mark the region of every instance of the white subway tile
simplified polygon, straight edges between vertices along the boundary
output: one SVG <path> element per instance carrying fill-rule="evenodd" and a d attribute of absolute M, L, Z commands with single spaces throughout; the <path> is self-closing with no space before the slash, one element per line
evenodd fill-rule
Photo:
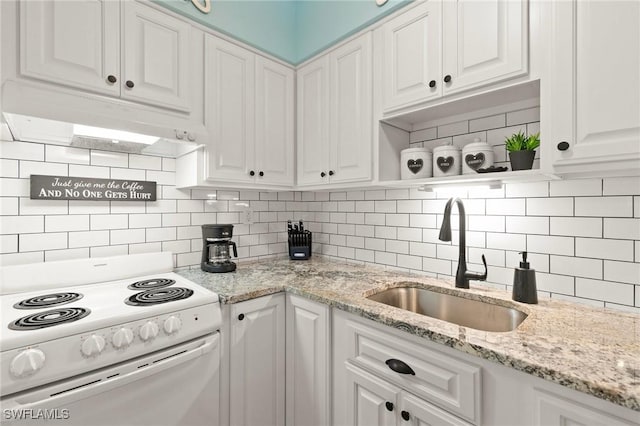
<path fill-rule="evenodd" d="M 639 218 L 640 218 L 640 196 L 635 196 L 634 199 L 634 217 Z"/>
<path fill-rule="evenodd" d="M 89 230 L 89 215 L 52 215 L 50 216 L 45 216 L 45 232 L 79 231 Z"/>
<path fill-rule="evenodd" d="M 0 197 L 0 216 L 18 215 L 19 198 L 15 197 Z"/>
<path fill-rule="evenodd" d="M 562 196 L 602 196 L 602 179 L 574 179 L 572 180 L 567 180 L 551 181 L 549 191 L 551 197 Z"/>
<path fill-rule="evenodd" d="M 606 260 L 604 263 L 604 279 L 607 280 L 640 285 L 640 263 L 610 261 Z"/>
<path fill-rule="evenodd" d="M 443 125 L 437 127 L 437 134 L 438 138 L 442 138 L 462 134 L 469 133 L 468 120 L 459 122 Z"/>
<path fill-rule="evenodd" d="M 68 176 L 68 165 L 60 163 L 50 163 L 21 160 L 20 163 L 19 178 L 28 178 L 32 175 L 53 175 Z"/>
<path fill-rule="evenodd" d="M 505 216 L 483 216 L 469 215 L 468 218 L 468 229 L 474 231 L 504 232 L 505 232 Z"/>
<path fill-rule="evenodd" d="M 549 217 L 532 217 L 506 216 L 506 232 L 511 233 L 536 234 L 549 234 L 550 225 L 549 224 Z"/>
<path fill-rule="evenodd" d="M 67 249 L 51 250 L 45 251 L 45 262 L 66 260 L 77 259 L 81 259 L 88 258 L 90 254 L 89 248 L 74 248 L 72 249 Z"/>
<path fill-rule="evenodd" d="M 554 254 L 572 256 L 574 255 L 574 237 L 553 236 L 531 235 L 527 235 L 527 249 L 529 252 Z"/>
<path fill-rule="evenodd" d="M 353 201 L 339 201 L 338 203 L 337 210 L 341 212 L 355 212 L 355 202 Z"/>
<path fill-rule="evenodd" d="M 386 225 L 391 226 L 399 226 L 404 227 L 409 226 L 409 215 L 407 214 L 387 214 L 386 217 Z"/>
<path fill-rule="evenodd" d="M 128 215 L 124 214 L 110 214 L 108 215 L 90 215 L 90 222 L 91 230 L 100 230 L 123 229 L 128 229 Z"/>
<path fill-rule="evenodd" d="M 109 245 L 109 231 L 105 230 L 98 231 L 89 231 L 71 232 L 68 234 L 69 244 L 69 248 L 87 247 Z"/>
<path fill-rule="evenodd" d="M 268 254 L 268 245 L 255 245 L 249 247 L 250 251 L 250 257 L 263 256 Z"/>
<path fill-rule="evenodd" d="M 165 228 L 146 228 L 146 242 L 168 241 L 176 240 L 177 234 L 175 227 L 169 227 Z M 141 229 L 140 231 L 145 231 Z"/>
<path fill-rule="evenodd" d="M 128 154 L 126 153 L 105 151 L 91 150 L 90 159 L 91 157 L 91 165 L 96 166 L 122 167 L 127 168 L 128 166 Z"/>
<path fill-rule="evenodd" d="M 198 238 L 202 238 L 202 230 L 201 226 L 182 226 L 177 228 L 177 240 L 185 239 Z"/>
<path fill-rule="evenodd" d="M 437 128 L 433 127 L 431 128 L 423 129 L 410 132 L 410 143 L 414 143 L 419 142 L 436 139 L 437 137 Z"/>
<path fill-rule="evenodd" d="M 633 202 L 632 197 L 575 197 L 575 216 L 616 217 L 633 217 Z"/>
<path fill-rule="evenodd" d="M 598 218 L 584 218 L 562 217 L 550 217 L 550 234 L 555 235 L 560 235 L 582 237 L 602 237 L 602 219 Z"/>
<path fill-rule="evenodd" d="M 30 179 L 4 178 L 0 178 L 0 195 L 4 197 L 15 196 L 23 196 L 28 197 L 30 193 Z"/>
<path fill-rule="evenodd" d="M 396 200 L 409 199 L 409 189 L 389 189 L 391 190 L 386 190 L 386 199 L 388 200 L 392 200 L 395 202 Z"/>
<path fill-rule="evenodd" d="M 436 244 L 426 243 L 417 242 L 411 241 L 409 247 L 409 254 L 417 256 L 436 257 Z"/>
<path fill-rule="evenodd" d="M 411 214 L 409 221 L 411 227 L 420 228 L 436 228 L 436 215 L 430 214 Z"/>
<path fill-rule="evenodd" d="M 234 224 L 239 222 L 237 213 L 191 213 L 191 225 L 197 226 L 199 230 L 203 224 L 228 223 Z M 222 215 L 226 215 L 221 218 L 217 215 Z"/>
<path fill-rule="evenodd" d="M 478 282 L 481 286 L 494 284 L 494 287 L 499 288 L 497 289 L 505 290 L 506 286 L 513 284 L 513 270 L 506 268 L 499 267 L 493 266 L 488 266 L 487 281 L 483 282 Z M 454 269 L 456 264 L 456 263 L 452 261 Z"/>
<path fill-rule="evenodd" d="M 329 201 L 331 202 L 326 202 L 322 203 L 322 210 L 326 212 L 337 211 L 337 205 L 338 205 L 336 201 Z M 276 202 L 270 202 L 269 205 L 269 209 L 271 210 L 280 209 L 281 204 Z"/>
<path fill-rule="evenodd" d="M 601 301 L 607 301 L 627 305 L 633 305 L 634 291 L 634 285 L 622 284 L 613 282 L 580 278 L 576 278 L 576 296 L 593 299 Z"/>
<path fill-rule="evenodd" d="M 99 178 L 108 179 L 110 176 L 110 171 L 109 167 L 80 165 L 70 164 L 68 172 L 70 176 L 74 177 L 95 178 Z"/>
<path fill-rule="evenodd" d="M 507 126 L 540 121 L 540 107 L 533 107 L 535 108 L 530 108 L 511 112 L 507 113 Z"/>
<path fill-rule="evenodd" d="M 516 126 L 511 126 L 497 129 L 487 130 L 487 141 L 490 145 L 494 146 L 499 145 L 504 145 L 505 139 L 511 136 L 516 133 L 520 132 L 526 133 L 526 125 L 514 125 Z"/>
<path fill-rule="evenodd" d="M 474 132 L 498 128 L 502 128 L 506 126 L 506 117 L 504 113 L 496 115 L 475 119 L 469 121 L 469 131 Z"/>
<path fill-rule="evenodd" d="M 58 249 L 67 248 L 67 233 L 63 232 L 58 233 L 24 234 L 19 235 L 19 247 L 21 252 Z"/>
<path fill-rule="evenodd" d="M 341 201 L 346 200 L 346 192 L 331 192 L 329 195 L 329 200 L 334 201 Z M 281 199 L 280 196 L 279 199 Z"/>
<path fill-rule="evenodd" d="M 351 236 L 347 236 L 346 241 L 346 245 L 350 247 L 359 248 L 364 248 L 365 246 L 365 242 L 364 237 Z"/>
<path fill-rule="evenodd" d="M 137 243 L 145 242 L 145 229 L 129 229 L 127 230 L 110 230 L 110 244 L 113 245 Z M 172 228 L 166 228 L 169 229 L 174 229 Z"/>
<path fill-rule="evenodd" d="M 355 252 L 355 259 L 358 260 L 368 262 L 374 262 L 375 258 L 375 252 L 371 250 L 360 249 L 356 249 Z"/>
<path fill-rule="evenodd" d="M 331 234 L 329 240 L 330 245 L 335 245 L 342 246 L 346 245 L 346 236 L 342 235 Z"/>
<path fill-rule="evenodd" d="M 428 257 L 423 258 L 422 270 L 433 273 L 445 275 L 452 275 L 452 262 L 448 260 L 437 259 Z"/>
<path fill-rule="evenodd" d="M 44 261 L 44 251 L 37 251 L 35 252 L 13 253 L 0 255 L 0 265 L 5 266 L 35 263 Z"/>
<path fill-rule="evenodd" d="M 147 202 L 146 209 L 147 213 L 177 213 L 177 200 L 158 200 L 154 202 Z"/>
<path fill-rule="evenodd" d="M 365 238 L 365 248 L 371 250 L 384 251 L 385 249 L 385 240 L 383 239 L 371 238 Z"/>
<path fill-rule="evenodd" d="M 375 254 L 375 262 L 379 264 L 395 266 L 397 265 L 396 253 L 391 253 L 380 251 L 376 251 Z"/>
<path fill-rule="evenodd" d="M 110 201 L 94 201 L 74 200 L 70 200 L 69 203 L 69 214 L 108 214 L 110 211 Z"/>
<path fill-rule="evenodd" d="M 157 242 L 147 243 L 129 244 L 129 254 L 150 253 L 158 252 L 162 251 L 161 243 Z"/>
<path fill-rule="evenodd" d="M 267 233 L 265 234 L 260 234 L 259 237 L 259 244 L 270 244 L 277 243 L 278 241 L 278 234 L 276 233 Z"/>
<path fill-rule="evenodd" d="M 46 145 L 45 150 L 45 158 L 47 162 L 53 162 L 90 165 L 90 150 L 65 146 L 50 145 Z"/>
<path fill-rule="evenodd" d="M 176 255 L 176 267 L 182 267 L 187 266 L 196 265 L 200 263 L 200 259 L 201 253 L 197 252 L 193 252 L 191 253 L 181 253 Z"/>
<path fill-rule="evenodd" d="M 129 217 L 129 228 L 151 228 L 158 227 L 162 226 L 161 220 L 162 216 L 161 214 L 130 214 Z"/>
<path fill-rule="evenodd" d="M 357 236 L 369 237 L 373 237 L 375 233 L 375 229 L 374 226 L 368 225 L 356 225 L 356 229 L 355 231 Z"/>
<path fill-rule="evenodd" d="M 184 212 L 204 212 L 204 202 L 201 200 L 177 200 L 177 213 Z"/>
<path fill-rule="evenodd" d="M 418 200 L 397 200 L 397 213 L 422 213 L 422 201 Z"/>
<path fill-rule="evenodd" d="M 149 181 L 156 181 L 160 185 L 175 185 L 175 178 L 176 172 L 159 171 L 147 170 L 146 175 L 146 179 Z"/>
<path fill-rule="evenodd" d="M 422 229 L 418 228 L 399 227 L 397 230 L 397 239 L 401 240 L 412 241 L 418 241 L 418 242 L 422 241 Z"/>
<path fill-rule="evenodd" d="M 50 215 L 69 214 L 68 201 L 64 200 L 43 200 L 24 198 L 20 198 L 20 215 Z"/>
<path fill-rule="evenodd" d="M 162 158 L 160 157 L 146 155 L 130 154 L 129 157 L 129 167 L 137 169 L 158 170 L 162 170 Z"/>
<path fill-rule="evenodd" d="M 354 248 L 341 246 L 337 248 L 337 255 L 344 258 L 353 259 L 355 258 L 355 250 Z"/>
<path fill-rule="evenodd" d="M 152 202 L 128 201 L 115 201 L 111 203 L 111 213 L 145 213 L 147 204 Z"/>
<path fill-rule="evenodd" d="M 513 234 L 493 233 L 486 233 L 486 244 L 487 248 L 498 249 L 521 251 L 524 251 L 526 247 L 526 235 Z"/>
<path fill-rule="evenodd" d="M 369 191 L 365 191 L 365 200 L 385 200 L 386 198 L 386 194 L 385 190 L 367 190 Z"/>
<path fill-rule="evenodd" d="M 129 180 L 135 180 L 142 181 L 146 179 L 146 171 L 138 169 L 118 168 L 110 168 L 110 179 Z"/>
<path fill-rule="evenodd" d="M 0 254 L 13 253 L 18 251 L 18 235 L 0 235 Z M 34 234 L 37 235 L 39 234 Z"/>
<path fill-rule="evenodd" d="M 636 285 L 635 288 L 635 306 L 640 307 L 640 285 Z"/>
<path fill-rule="evenodd" d="M 613 177 L 603 179 L 603 195 L 607 196 L 614 195 L 640 195 L 640 177 Z"/>
<path fill-rule="evenodd" d="M 418 270 L 422 270 L 422 258 L 418 256 L 414 256 L 402 254 L 397 254 L 397 266 L 409 269 Z"/>
<path fill-rule="evenodd" d="M 355 224 L 363 224 L 365 223 L 364 214 L 362 213 L 347 213 L 346 216 L 346 223 Z"/>
<path fill-rule="evenodd" d="M 435 198 L 435 194 L 432 192 L 422 191 L 418 188 L 410 188 L 409 191 L 409 198 L 412 199 L 417 199 L 422 200 L 427 199 L 431 199 Z"/>
<path fill-rule="evenodd" d="M 0 219 L 0 234 L 15 234 L 38 233 L 44 232 L 44 216 L 2 216 Z"/>
<path fill-rule="evenodd" d="M 528 198 L 526 202 L 526 214 L 529 216 L 573 216 L 573 198 Z"/>
<path fill-rule="evenodd" d="M 602 279 L 603 275 L 603 261 L 599 259 L 582 258 L 576 257 L 558 256 L 552 255 L 550 258 L 550 271 L 557 274 L 588 278 Z"/>
<path fill-rule="evenodd" d="M 329 222 L 336 223 L 346 223 L 346 213 L 331 212 L 333 213 L 329 213 Z"/>
<path fill-rule="evenodd" d="M 550 255 L 548 254 L 532 253 L 528 253 L 527 260 L 530 264 L 530 267 L 538 272 L 544 272 L 548 273 L 550 270 L 550 263 L 549 259 Z M 514 268 L 519 267 L 519 265 L 522 260 L 522 256 L 521 252 L 508 251 L 505 252 L 506 264 L 509 267 Z"/>
<path fill-rule="evenodd" d="M 604 219 L 604 238 L 623 239 L 627 239 L 640 240 L 640 219 L 605 218 Z"/>
<path fill-rule="evenodd" d="M 190 240 L 176 240 L 172 241 L 156 242 L 151 244 L 161 244 L 161 250 L 156 251 L 170 251 L 174 253 L 186 253 L 190 251 L 191 247 Z M 200 242 L 199 247 L 203 244 Z"/>
<path fill-rule="evenodd" d="M 633 241 L 627 240 L 595 239 L 597 238 L 576 238 L 576 256 L 600 259 L 605 259 L 625 261 L 633 261 L 634 252 Z"/>
<path fill-rule="evenodd" d="M 635 248 L 635 262 L 640 262 L 640 241 L 636 241 L 634 242 Z"/>
<path fill-rule="evenodd" d="M 108 246 L 90 247 L 90 257 L 95 258 L 116 256 L 129 254 L 128 247 L 130 246 L 126 245 L 114 245 Z"/>
<path fill-rule="evenodd" d="M 6 159 L 0 159 L 0 177 L 17 178 L 18 176 L 18 160 Z"/>
<path fill-rule="evenodd" d="M 491 215 L 525 215 L 525 199 L 491 199 L 486 201 L 486 214 Z"/>
<path fill-rule="evenodd" d="M 294 192 L 290 191 L 285 191 L 287 192 L 278 192 L 277 195 L 277 199 L 281 201 L 294 201 Z M 343 194 L 338 198 L 342 199 L 346 199 L 346 194 L 344 193 L 330 193 L 330 200 L 331 198 L 332 200 L 331 196 L 334 194 Z"/>
<path fill-rule="evenodd" d="M 436 256 L 438 259 L 457 260 L 459 259 L 459 247 L 457 246 L 442 244 L 437 244 L 436 249 Z"/>
<path fill-rule="evenodd" d="M 575 295 L 575 278 L 568 276 L 542 273 L 536 272 L 536 286 L 538 290 L 567 295 Z"/>
<path fill-rule="evenodd" d="M 479 132 L 469 133 L 461 135 L 453 136 L 452 140 L 454 145 L 463 148 L 470 143 L 477 142 L 486 142 L 486 131 L 481 131 Z"/>
<path fill-rule="evenodd" d="M 0 141 L 0 151 L 2 158 L 9 159 L 44 161 L 44 145 L 37 143 L 30 143 L 15 141 Z"/>
<path fill-rule="evenodd" d="M 365 216 L 365 223 L 369 225 L 385 225 L 385 215 L 381 213 L 366 213 Z"/>
<path fill-rule="evenodd" d="M 469 261 L 477 264 L 481 264 L 482 255 L 484 255 L 486 259 L 488 265 L 503 267 L 505 266 L 505 251 L 501 250 L 495 250 L 483 248 L 475 248 L 473 247 L 468 249 L 468 255 Z"/>
<path fill-rule="evenodd" d="M 409 254 L 409 242 L 405 241 L 393 240 L 387 240 L 385 244 L 386 244 L 386 251 L 398 254 Z"/>
<path fill-rule="evenodd" d="M 351 224 L 338 224 L 338 234 L 343 235 L 355 235 L 355 225 Z"/>

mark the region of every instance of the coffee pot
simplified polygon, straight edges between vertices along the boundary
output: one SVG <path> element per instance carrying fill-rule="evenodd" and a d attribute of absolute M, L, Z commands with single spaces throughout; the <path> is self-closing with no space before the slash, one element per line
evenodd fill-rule
<path fill-rule="evenodd" d="M 202 225 L 203 239 L 203 248 L 201 264 L 201 268 L 203 271 L 216 273 L 221 272 L 231 272 L 236 270 L 236 264 L 231 261 L 231 247 L 233 250 L 233 256 L 237 258 L 237 248 L 236 243 L 231 240 L 233 229 L 233 225 L 229 224 L 207 224 Z"/>

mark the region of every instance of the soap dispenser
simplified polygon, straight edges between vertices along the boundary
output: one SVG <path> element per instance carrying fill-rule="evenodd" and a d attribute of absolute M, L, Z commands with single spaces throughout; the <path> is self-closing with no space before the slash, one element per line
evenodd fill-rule
<path fill-rule="evenodd" d="M 514 278 L 512 298 L 515 301 L 532 304 L 538 304 L 535 273 L 535 269 L 530 269 L 530 265 L 527 261 L 527 251 L 519 253 L 523 255 L 520 263 L 520 267 L 515 269 L 514 274 Z"/>

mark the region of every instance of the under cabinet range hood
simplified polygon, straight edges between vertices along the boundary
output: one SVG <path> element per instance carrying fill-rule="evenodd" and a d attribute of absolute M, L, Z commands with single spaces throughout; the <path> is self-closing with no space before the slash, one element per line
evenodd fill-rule
<path fill-rule="evenodd" d="M 180 114 L 156 109 L 130 103 L 119 103 L 109 99 L 101 100 L 93 94 L 85 99 L 82 94 L 70 95 L 50 89 L 42 90 L 36 86 L 24 85 L 9 81 L 4 84 L 2 89 L 2 119 L 6 122 L 13 140 L 53 144 L 120 152 L 178 157 L 189 153 L 202 147 L 208 136 L 204 125 L 195 124 Z"/>

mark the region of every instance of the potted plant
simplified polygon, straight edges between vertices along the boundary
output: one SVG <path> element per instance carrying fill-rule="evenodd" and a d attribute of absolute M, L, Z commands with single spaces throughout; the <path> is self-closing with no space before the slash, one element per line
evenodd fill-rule
<path fill-rule="evenodd" d="M 505 139 L 506 150 L 509 151 L 509 156 L 512 170 L 527 170 L 532 169 L 536 148 L 538 148 L 540 144 L 539 133 L 528 136 L 521 132 L 519 132 Z"/>

